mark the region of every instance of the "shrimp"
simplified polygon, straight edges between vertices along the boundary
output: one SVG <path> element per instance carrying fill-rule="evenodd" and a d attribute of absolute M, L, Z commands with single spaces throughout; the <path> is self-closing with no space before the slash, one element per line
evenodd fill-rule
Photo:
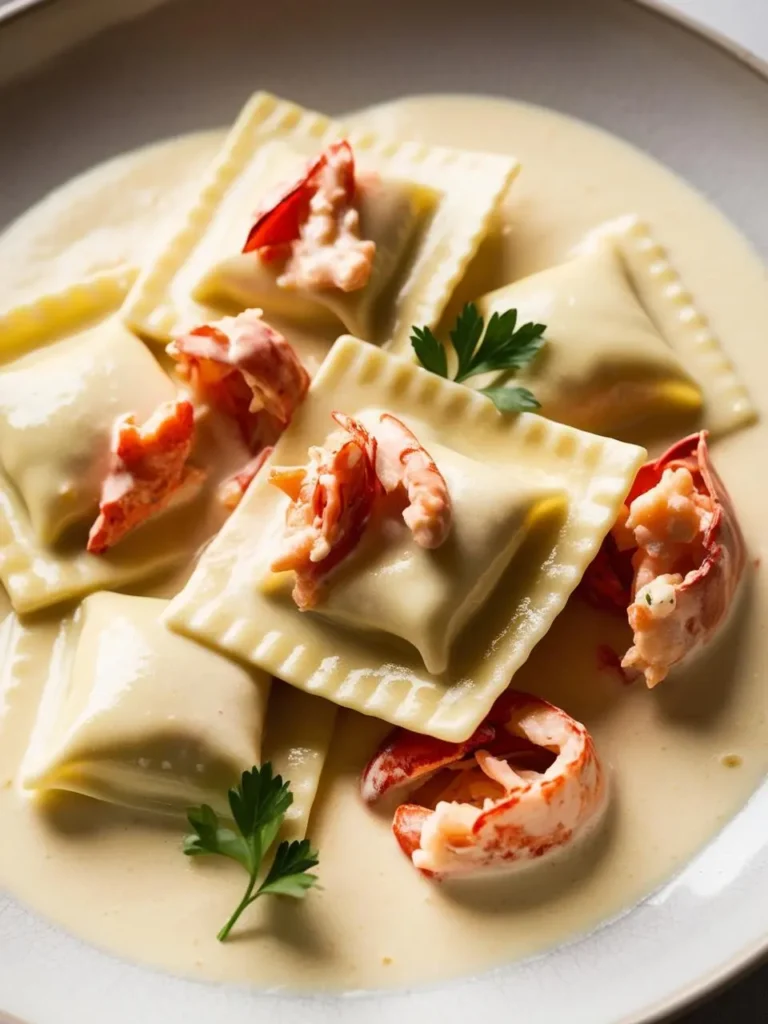
<path fill-rule="evenodd" d="M 256 252 L 267 262 L 283 260 L 284 266 L 277 283 L 284 288 L 322 289 L 335 288 L 347 292 L 361 289 L 367 284 L 371 274 L 376 248 L 375 242 L 360 238 L 360 216 L 355 204 L 356 189 L 354 155 L 347 140 L 330 144 L 307 168 L 301 178 L 257 214 L 243 247 L 243 253 Z"/>
<path fill-rule="evenodd" d="M 142 426 L 137 425 L 132 415 L 121 416 L 114 425 L 112 439 L 112 466 L 102 486 L 98 517 L 90 530 L 87 546 L 89 553 L 102 554 L 119 542 L 125 535 L 165 508 L 182 494 L 189 496 L 201 487 L 205 475 L 203 471 L 186 465 L 192 446 L 194 427 L 194 411 L 190 401 L 180 400 L 162 404 Z"/>
<path fill-rule="evenodd" d="M 373 431 L 377 444 L 376 472 L 385 491 L 389 494 L 401 486 L 405 489 L 410 503 L 403 513 L 403 519 L 412 531 L 414 539 L 422 548 L 433 549 L 442 545 L 448 537 L 452 521 L 452 503 L 445 480 L 431 457 L 411 431 L 398 419 L 390 413 L 382 413 Z"/>
<path fill-rule="evenodd" d="M 272 572 L 294 571 L 296 578 L 292 597 L 301 611 L 314 607 L 319 599 L 324 578 L 352 552 L 360 541 L 371 513 L 379 487 L 375 472 L 376 442 L 359 422 L 340 413 L 332 413 L 340 429 L 329 436 L 324 445 L 309 448 L 309 465 L 301 467 L 272 468 L 269 480 L 291 498 L 286 512 L 284 548 L 271 564 Z"/>
<path fill-rule="evenodd" d="M 392 825 L 396 840 L 418 870 L 435 880 L 492 869 L 520 867 L 559 851 L 587 833 L 599 820 L 607 805 L 607 783 L 588 730 L 560 709 L 537 697 L 509 690 L 498 699 L 485 720 L 465 743 L 452 744 L 396 728 L 362 773 L 361 796 L 369 803 L 418 783 L 408 801 L 397 806 Z"/>
<path fill-rule="evenodd" d="M 682 439 L 660 458 L 641 469 L 611 535 L 603 545 L 598 566 L 594 561 L 585 574 L 584 591 L 599 606 L 610 593 L 612 606 L 625 610 L 635 638 L 622 660 L 622 668 L 633 674 L 642 674 L 649 688 L 664 680 L 673 666 L 681 663 L 712 639 L 730 611 L 746 562 L 746 548 L 733 505 L 710 460 L 706 431 Z M 625 570 L 627 557 L 631 558 L 632 576 L 627 584 Z"/>
<path fill-rule="evenodd" d="M 260 309 L 249 309 L 235 317 L 230 316 L 199 326 L 175 339 L 166 349 L 177 363 L 178 372 L 200 398 L 234 419 L 248 448 L 255 453 L 274 443 L 291 420 L 294 412 L 307 393 L 310 379 L 292 347 L 283 336 L 264 322 Z"/>
<path fill-rule="evenodd" d="M 228 509 L 233 510 L 238 506 L 250 485 L 274 450 L 273 446 L 266 446 L 240 470 L 226 479 L 219 485 L 218 492 L 219 501 Z"/>

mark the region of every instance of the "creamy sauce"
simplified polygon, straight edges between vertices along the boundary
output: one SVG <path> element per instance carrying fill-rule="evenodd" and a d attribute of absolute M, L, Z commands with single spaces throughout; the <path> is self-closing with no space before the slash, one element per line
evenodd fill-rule
<path fill-rule="evenodd" d="M 81 936 L 118 953 L 187 974 L 252 982 L 262 986 L 361 988 L 422 982 L 477 970 L 544 949 L 630 907 L 682 865 L 742 805 L 768 767 L 768 692 L 763 682 L 766 658 L 760 624 L 768 613 L 765 573 L 750 568 L 742 606 L 704 663 L 675 676 L 653 691 L 626 685 L 597 662 L 600 642 L 625 650 L 630 640 L 626 627 L 573 601 L 515 680 L 516 687 L 541 694 L 587 724 L 606 763 L 612 766 L 615 798 L 606 826 L 576 855 L 516 878 L 438 886 L 421 879 L 395 846 L 387 815 L 370 813 L 357 798 L 358 774 L 387 726 L 346 712 L 341 717 L 310 827 L 312 841 L 320 847 L 322 888 L 301 904 L 266 900 L 252 909 L 228 944 L 216 943 L 216 932 L 240 896 L 245 880 L 240 869 L 228 863 L 193 862 L 180 855 L 180 827 L 66 794 L 36 806 L 20 797 L 13 783 L 40 696 L 32 684 L 1 694 L 0 769 L 0 878 L 12 893 Z M 396 103 L 359 115 L 374 129 L 443 143 L 513 152 L 523 161 L 523 172 L 509 196 L 501 228 L 484 246 L 461 287 L 457 303 L 562 260 L 588 229 L 608 218 L 634 211 L 651 220 L 747 380 L 766 379 L 768 360 L 763 335 L 768 313 L 766 271 L 741 237 L 692 189 L 626 144 L 556 114 L 507 102 L 433 97 Z M 96 170 L 33 210 L 4 238 L 0 251 L 15 271 L 4 283 L 0 309 L 35 283 L 57 283 L 112 261 L 141 258 L 155 229 L 157 209 L 179 202 L 176 181 L 189 182 L 210 157 L 215 139 L 203 134 L 143 151 Z M 754 476 L 755 454 L 768 445 L 765 422 L 715 445 L 714 458 L 738 508 L 753 558 L 760 556 L 767 486 Z"/>
<path fill-rule="evenodd" d="M 44 289 L 58 290 L 100 271 L 114 269 L 125 264 L 140 265 L 151 253 L 165 231 L 185 205 L 191 192 L 216 152 L 223 134 L 219 132 L 202 132 L 169 142 L 156 144 L 112 160 L 60 188 L 19 219 L 3 235 L 3 277 L 0 310 L 31 300 Z"/>

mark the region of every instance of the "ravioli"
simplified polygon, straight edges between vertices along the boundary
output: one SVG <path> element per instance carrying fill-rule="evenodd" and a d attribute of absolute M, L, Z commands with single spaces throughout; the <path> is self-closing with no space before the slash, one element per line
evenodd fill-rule
<path fill-rule="evenodd" d="M 223 530 L 203 556 L 185 589 L 171 602 L 165 620 L 171 628 L 272 673 L 299 688 L 370 715 L 448 740 L 466 739 L 557 616 L 611 526 L 645 453 L 641 448 L 585 434 L 532 415 L 501 416 L 487 398 L 356 339 L 339 338 L 271 460 L 277 465 L 304 461 L 308 447 L 325 439 L 334 409 L 365 420 L 375 409 L 386 409 L 409 425 L 433 454 L 454 489 L 454 530 L 441 550 L 419 554 L 397 525 L 381 547 L 361 548 L 336 570 L 326 603 L 300 613 L 291 600 L 289 581 L 269 570 L 283 521 L 285 499 L 262 471 Z"/>
<path fill-rule="evenodd" d="M 272 189 L 281 180 L 292 180 L 305 162 L 300 154 L 282 142 L 266 143 L 260 156 L 228 194 L 212 227 L 210 238 L 200 259 L 210 263 L 193 289 L 193 298 L 203 306 L 221 309 L 263 307 L 267 313 L 311 323 L 322 322 L 331 330 L 342 325 L 350 331 L 373 336 L 378 324 L 377 310 L 383 293 L 398 286 L 398 271 L 405 269 L 411 244 L 429 219 L 438 200 L 437 194 L 407 181 L 363 179 L 357 190 L 356 203 L 359 212 L 361 237 L 376 244 L 372 278 L 362 290 L 347 292 L 334 288 L 312 290 L 281 287 L 279 271 L 274 265 L 261 259 L 258 252 L 241 252 L 250 219 L 242 214 L 253 206 L 253 196 Z"/>
<path fill-rule="evenodd" d="M 128 536 L 106 554 L 92 555 L 85 551 L 87 532 L 98 512 L 101 485 L 109 469 L 111 436 L 115 421 L 123 414 L 137 414 L 140 420 L 160 404 L 175 399 L 177 387 L 148 350 L 114 315 L 124 289 L 122 276 L 104 278 L 40 301 L 39 305 L 0 320 L 0 338 L 8 342 L 6 363 L 0 368 L 0 575 L 16 611 L 26 613 L 102 587 L 117 587 L 150 577 L 190 556 L 223 520 L 214 500 L 215 483 L 246 461 L 248 455 L 236 439 L 220 437 L 221 427 L 214 423 L 200 424 L 194 456 L 208 471 L 209 489 L 180 494 L 181 500 Z"/>
<path fill-rule="evenodd" d="M 317 795 L 322 773 L 330 748 L 337 716 L 337 707 L 331 702 L 298 690 L 275 679 L 271 687 L 263 747 L 263 760 L 271 762 L 275 773 L 290 781 L 293 802 L 286 812 L 280 838 L 289 840 L 302 839 L 306 834 L 311 810 Z"/>
<path fill-rule="evenodd" d="M 704 311 L 705 297 L 693 295 L 647 222 L 633 214 L 599 226 L 587 236 L 579 251 L 586 252 L 598 250 L 607 244 L 615 247 L 620 254 L 626 272 L 636 295 L 660 334 L 693 379 L 702 394 L 704 425 L 713 436 L 721 436 L 755 421 L 757 412 L 745 383 L 740 377 Z"/>
<path fill-rule="evenodd" d="M 538 273 L 481 297 L 476 304 L 485 318 L 515 307 L 519 322 L 532 321 L 546 325 L 545 344 L 530 365 L 516 373 L 514 381 L 532 390 L 541 405 L 541 414 L 562 423 L 614 437 L 638 424 L 646 424 L 658 417 L 690 414 L 701 408 L 701 392 L 636 296 L 617 248 L 606 242 L 595 251 Z"/>
<path fill-rule="evenodd" d="M 487 599 L 522 543 L 545 502 L 561 500 L 563 494 L 512 470 L 501 478 L 497 468 L 484 465 L 436 442 L 428 446 L 452 497 L 454 523 L 449 540 L 434 552 L 419 547 L 401 516 L 381 517 L 367 531 L 359 547 L 336 571 L 326 596 L 314 611 L 333 622 L 365 632 L 382 632 L 402 639 L 418 650 L 426 670 L 434 675 L 447 672 L 452 643 L 475 612 Z M 285 594 L 291 587 L 290 573 L 281 573 L 279 582 L 272 573 L 265 579 L 265 590 L 275 595 L 279 586 Z M 372 410 L 365 410 L 356 417 L 365 425 L 376 416 Z M 282 528 L 281 515 L 273 525 Z"/>
<path fill-rule="evenodd" d="M 261 761 L 261 741 L 270 680 L 264 673 L 244 669 L 167 631 L 159 621 L 166 601 L 103 592 L 87 597 L 73 616 L 63 620 L 55 644 L 37 720 L 21 770 L 21 785 L 30 790 L 61 789 L 144 810 L 182 813 L 191 804 L 206 802 L 226 811 L 226 790 L 238 780 L 240 773 Z"/>
<path fill-rule="evenodd" d="M 126 303 L 126 322 L 144 335 L 163 343 L 192 324 L 260 304 L 270 319 L 283 316 L 300 326 L 309 322 L 331 342 L 343 325 L 379 343 L 390 341 L 395 348 L 406 348 L 411 324 L 436 324 L 452 290 L 488 228 L 491 217 L 519 168 L 515 159 L 384 140 L 361 130 L 346 130 L 344 125 L 265 93 L 257 93 L 244 108 L 187 215 L 154 263 L 144 270 Z M 375 241 L 377 249 L 370 282 L 359 291 L 348 294 L 285 289 L 278 284 L 276 272 L 255 252 L 242 254 L 255 209 L 280 186 L 302 174 L 306 161 L 343 136 L 354 152 L 363 236 Z"/>
<path fill-rule="evenodd" d="M 22 499 L 36 537 L 42 545 L 53 545 L 72 524 L 95 518 L 103 480 L 109 471 L 111 434 L 116 418 L 130 411 L 143 423 L 160 404 L 174 400 L 177 388 L 145 347 L 115 317 L 51 346 L 38 349 L 0 372 L 0 464 Z"/>
<path fill-rule="evenodd" d="M 138 267 L 128 266 L 98 273 L 57 290 L 45 290 L 29 301 L 12 306 L 0 314 L 0 364 L 41 344 L 41 339 L 64 335 L 71 331 L 79 330 L 90 321 L 105 317 L 119 307 L 138 275 Z"/>

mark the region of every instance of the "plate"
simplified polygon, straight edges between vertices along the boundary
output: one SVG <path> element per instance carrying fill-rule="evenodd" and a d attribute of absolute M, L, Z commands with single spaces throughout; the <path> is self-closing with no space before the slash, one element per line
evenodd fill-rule
<path fill-rule="evenodd" d="M 65 4 L 22 2 L 11 4 L 17 14 L 0 27 L 0 138 L 7 140 L 0 175 L 0 223 L 7 222 L 59 183 L 115 154 L 162 137 L 229 122 L 248 92 L 261 86 L 333 113 L 406 93 L 463 91 L 515 96 L 591 121 L 633 142 L 699 187 L 768 256 L 768 212 L 764 185 L 768 154 L 768 82 L 734 55 L 652 11 L 618 0 L 547 0 L 511 5 L 504 0 L 477 0 L 446 15 L 445 0 L 364 5 L 354 0 L 312 5 L 292 0 L 255 10 L 252 0 L 192 0 L 160 7 L 147 0 L 70 0 Z M 0 1007 L 34 1024 L 167 1022 L 249 1024 L 406 1024 L 435 1020 L 450 1024 L 476 1017 L 529 1019 L 541 1024 L 636 1024 L 655 1020 L 713 987 L 760 955 L 768 944 L 768 787 L 764 787 L 678 877 L 619 919 L 540 958 L 430 990 L 315 998 L 268 994 L 183 980 L 131 965 L 86 946 L 8 899 L 0 899 Z M 80 40 L 76 50 L 57 55 L 57 51 Z"/>

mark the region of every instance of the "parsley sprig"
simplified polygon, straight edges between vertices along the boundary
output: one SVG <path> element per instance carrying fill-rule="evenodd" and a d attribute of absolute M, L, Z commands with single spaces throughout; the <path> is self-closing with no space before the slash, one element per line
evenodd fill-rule
<path fill-rule="evenodd" d="M 317 875 L 307 873 L 319 863 L 317 854 L 308 840 L 280 842 L 270 868 L 257 888 L 257 881 L 264 858 L 274 843 L 293 799 L 289 783 L 273 773 L 271 762 L 244 772 L 238 786 L 229 790 L 228 799 L 236 831 L 222 824 L 214 810 L 206 804 L 188 809 L 188 820 L 195 833 L 184 837 L 183 852 L 189 856 L 220 855 L 236 861 L 249 873 L 249 881 L 242 899 L 229 919 L 216 937 L 223 942 L 245 909 L 259 897 L 268 894 L 302 898 L 318 881 Z"/>
<path fill-rule="evenodd" d="M 517 326 L 518 310 L 511 309 L 501 313 L 493 313 L 484 331 L 484 320 L 474 303 L 468 303 L 463 308 L 449 337 L 458 359 L 454 381 L 463 383 L 473 376 L 494 371 L 515 371 L 525 366 L 533 359 L 544 343 L 545 325 L 532 323 Z M 444 378 L 449 378 L 446 350 L 429 328 L 413 326 L 411 342 L 419 361 L 428 370 Z M 499 410 L 505 412 L 518 412 L 538 409 L 540 404 L 530 390 L 519 386 L 501 386 L 484 387 L 480 392 L 492 400 Z"/>

